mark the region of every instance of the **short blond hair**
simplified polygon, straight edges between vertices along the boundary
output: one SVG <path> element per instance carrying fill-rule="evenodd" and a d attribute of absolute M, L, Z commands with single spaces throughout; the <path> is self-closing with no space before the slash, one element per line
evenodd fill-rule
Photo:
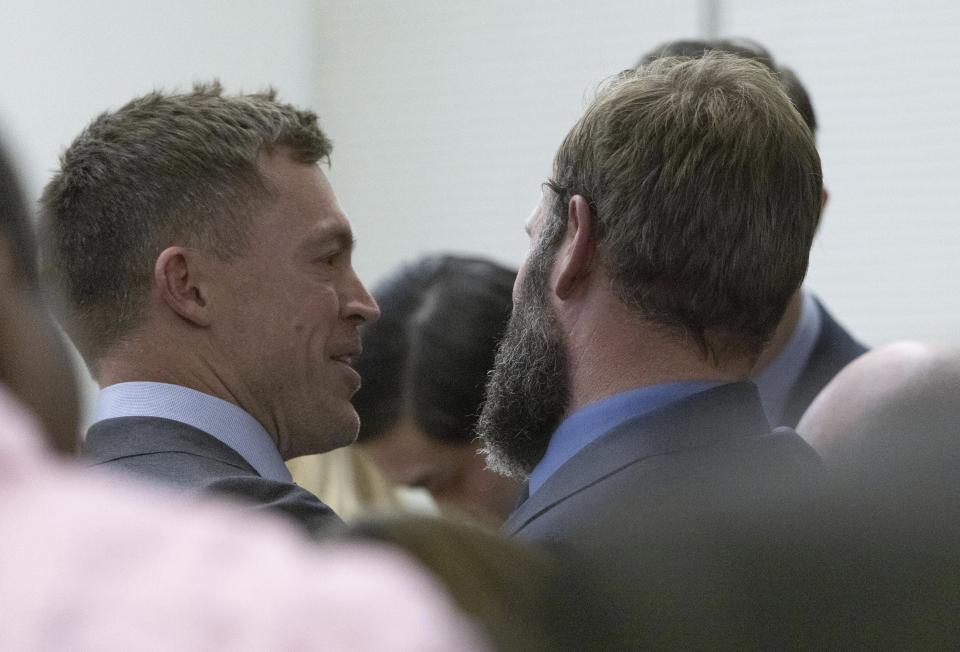
<path fill-rule="evenodd" d="M 135 99 L 118 110 L 101 114 L 74 140 L 61 157 L 60 169 L 45 188 L 40 202 L 44 267 L 61 294 L 66 328 L 91 368 L 106 350 L 141 322 L 155 259 L 164 248 L 178 243 L 196 246 L 225 259 L 240 254 L 247 245 L 247 227 L 254 211 L 270 196 L 257 168 L 260 155 L 282 147 L 296 160 L 310 165 L 330 156 L 332 145 L 318 127 L 316 114 L 278 102 L 274 91 L 227 97 L 218 82 L 196 85 L 192 92 L 180 94 L 153 92 Z"/>

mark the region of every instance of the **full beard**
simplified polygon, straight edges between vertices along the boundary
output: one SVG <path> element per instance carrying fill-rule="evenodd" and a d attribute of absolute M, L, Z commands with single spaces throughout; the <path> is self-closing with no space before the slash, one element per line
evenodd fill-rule
<path fill-rule="evenodd" d="M 559 327 L 555 312 L 546 300 L 547 271 L 542 264 L 531 270 L 520 292 L 521 299 L 515 307 L 498 350 L 486 389 L 486 399 L 477 424 L 477 434 L 481 440 L 488 467 L 502 475 L 525 478 L 543 457 L 553 433 L 559 424 L 568 404 L 569 384 L 567 373 L 567 359 L 559 334 Z"/>

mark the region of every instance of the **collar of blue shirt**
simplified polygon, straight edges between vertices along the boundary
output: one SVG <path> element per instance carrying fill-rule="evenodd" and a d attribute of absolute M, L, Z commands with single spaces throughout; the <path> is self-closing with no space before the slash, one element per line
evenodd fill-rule
<path fill-rule="evenodd" d="M 622 392 L 589 404 L 567 417 L 552 435 L 545 455 L 533 470 L 528 479 L 529 495 L 533 495 L 545 483 L 548 478 L 586 446 L 618 426 L 634 418 L 661 408 L 696 394 L 726 383 L 722 381 L 684 381 L 661 384 Z"/>
<path fill-rule="evenodd" d="M 111 418 L 139 416 L 164 418 L 180 422 L 204 431 L 234 450 L 263 478 L 283 482 L 291 482 L 292 478 L 273 440 L 260 423 L 240 407 L 216 397 L 183 386 L 154 382 L 125 382 L 105 387 L 99 392 L 94 406 L 91 424 Z"/>

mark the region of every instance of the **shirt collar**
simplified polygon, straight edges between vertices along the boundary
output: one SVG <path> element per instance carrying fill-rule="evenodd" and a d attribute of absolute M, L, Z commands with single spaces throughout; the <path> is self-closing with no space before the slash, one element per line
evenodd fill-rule
<path fill-rule="evenodd" d="M 92 423 L 112 418 L 139 416 L 164 418 L 180 422 L 203 431 L 236 451 L 262 478 L 291 483 L 292 478 L 273 440 L 260 423 L 239 406 L 221 399 L 183 386 L 154 382 L 124 382 L 105 387 L 98 394 L 93 411 Z"/>
<path fill-rule="evenodd" d="M 822 318 L 815 299 L 810 293 L 803 292 L 800 317 L 792 335 L 783 349 L 753 380 L 758 387 L 764 410 L 771 424 L 780 425 L 791 392 L 809 360 L 820 334 Z"/>
<path fill-rule="evenodd" d="M 586 446 L 613 429 L 631 419 L 656 410 L 700 392 L 722 385 L 725 381 L 682 381 L 651 386 L 619 393 L 592 403 L 573 413 L 563 421 L 553 434 L 544 456 L 528 477 L 528 495 L 534 494 L 547 480 L 556 471 Z"/>

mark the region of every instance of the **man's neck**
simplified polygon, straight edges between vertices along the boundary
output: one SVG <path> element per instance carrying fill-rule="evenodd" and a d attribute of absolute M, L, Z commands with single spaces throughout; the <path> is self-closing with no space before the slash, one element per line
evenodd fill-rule
<path fill-rule="evenodd" d="M 204 339 L 188 329 L 172 329 L 167 323 L 148 320 L 137 329 L 127 334 L 109 348 L 96 362 L 95 377 L 99 385 L 103 387 L 124 382 L 158 382 L 183 386 L 242 406 L 229 390 L 230 381 L 214 371 L 223 365 L 216 364 L 216 352 Z"/>
<path fill-rule="evenodd" d="M 152 365 L 141 359 L 133 362 L 122 357 L 111 357 L 101 362 L 98 368 L 97 381 L 100 386 L 104 387 L 125 382 L 154 382 L 182 386 L 239 405 L 239 403 L 232 394 L 215 376 L 211 378 L 191 367 L 181 367 L 170 361 L 165 364 Z"/>
<path fill-rule="evenodd" d="M 181 386 L 217 398 L 237 406 L 260 423 L 269 435 L 285 459 L 296 456 L 289 453 L 288 447 L 282 447 L 276 436 L 274 424 L 264 419 L 262 414 L 250 407 L 256 405 L 251 396 L 240 394 L 234 391 L 226 379 L 194 361 L 189 361 L 178 364 L 178 359 L 173 357 L 158 362 L 145 356 L 141 359 L 120 355 L 114 355 L 103 359 L 98 367 L 97 381 L 101 388 L 125 382 L 153 382 Z"/>
<path fill-rule="evenodd" d="M 750 370 L 750 363 L 712 364 L 704 355 L 699 345 L 691 339 L 681 337 L 665 328 L 638 317 L 619 301 L 612 300 L 609 305 L 597 306 L 568 325 L 569 376 L 571 380 L 571 398 L 567 414 L 603 398 L 625 391 L 677 381 L 713 381 L 732 382 L 746 379 Z"/>

